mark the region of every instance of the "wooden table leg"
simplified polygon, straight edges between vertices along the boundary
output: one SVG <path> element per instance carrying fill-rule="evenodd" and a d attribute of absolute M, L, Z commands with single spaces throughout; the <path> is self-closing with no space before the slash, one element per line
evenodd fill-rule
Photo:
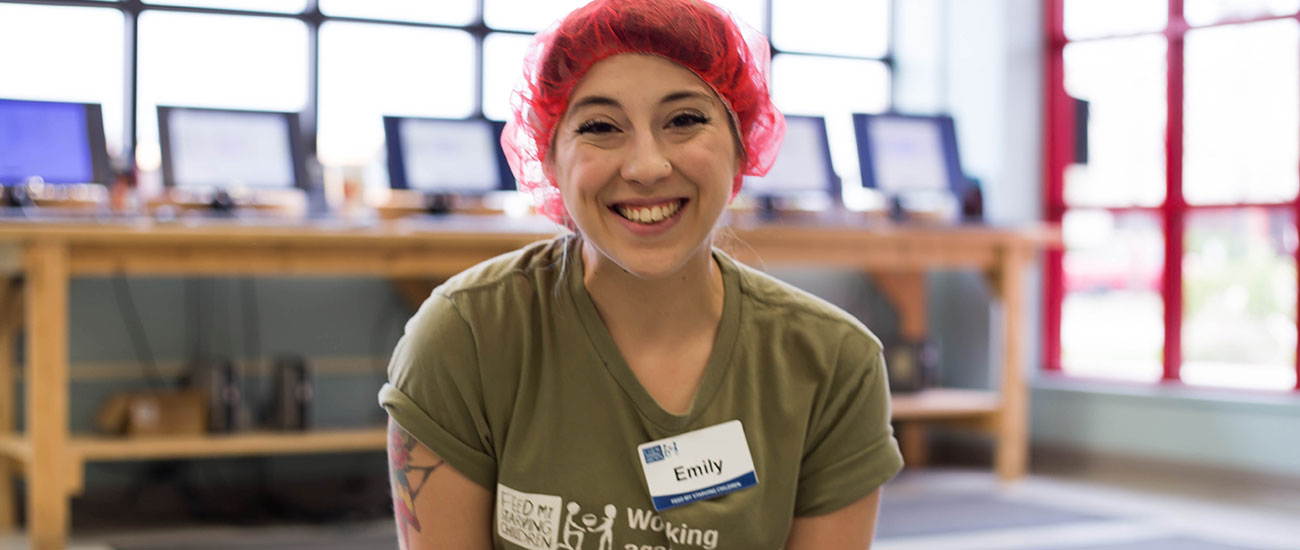
<path fill-rule="evenodd" d="M 905 272 L 879 272 L 870 274 L 871 281 L 895 310 L 899 319 L 899 334 L 904 342 L 913 343 L 923 342 L 928 332 L 928 305 L 925 273 L 917 271 Z M 928 427 L 924 422 L 918 421 L 899 422 L 899 434 L 901 450 L 906 464 L 909 468 L 923 468 L 929 463 L 929 450 Z"/>
<path fill-rule="evenodd" d="M 67 332 L 69 269 L 67 247 L 60 242 L 37 242 L 30 245 L 25 259 L 27 267 L 26 296 L 27 358 L 26 364 L 27 432 L 31 447 L 31 462 L 28 469 L 28 531 L 33 550 L 60 550 L 65 546 L 69 524 L 68 488 L 64 478 L 71 464 L 69 450 Z"/>
<path fill-rule="evenodd" d="M 21 284 L 19 279 L 0 279 L 0 437 L 16 437 L 15 412 L 16 405 L 14 347 L 15 336 L 20 325 L 22 313 Z M 0 533 L 12 531 L 16 525 L 15 478 L 16 472 L 12 460 L 0 459 Z"/>
<path fill-rule="evenodd" d="M 930 455 L 927 426 L 923 422 L 917 421 L 907 421 L 898 423 L 899 429 L 900 448 L 906 468 L 923 468 L 928 466 Z"/>
<path fill-rule="evenodd" d="M 1015 246 L 1010 246 L 1004 252 L 997 272 L 993 278 L 995 291 L 1000 295 L 1003 307 L 1002 340 L 1003 354 L 1001 398 L 1003 403 L 997 421 L 997 440 L 994 459 L 996 474 L 1005 482 L 1023 477 L 1027 469 L 1029 448 L 1028 425 L 1028 389 L 1022 372 L 1021 341 L 1021 311 L 1023 304 L 1022 271 L 1026 266 L 1025 251 Z"/>
<path fill-rule="evenodd" d="M 879 272 L 869 274 L 873 284 L 885 297 L 898 314 L 900 336 L 906 341 L 915 342 L 922 341 L 928 334 L 928 305 L 925 273 L 917 271 L 906 272 Z"/>

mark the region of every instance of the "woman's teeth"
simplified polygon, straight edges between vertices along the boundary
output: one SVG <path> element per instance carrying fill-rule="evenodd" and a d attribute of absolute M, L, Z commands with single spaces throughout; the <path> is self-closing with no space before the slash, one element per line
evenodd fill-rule
<path fill-rule="evenodd" d="M 616 211 L 624 217 L 632 221 L 645 224 L 651 224 L 659 222 L 672 216 L 680 209 L 683 201 L 673 201 L 673 202 L 647 207 L 641 207 L 617 206 Z"/>

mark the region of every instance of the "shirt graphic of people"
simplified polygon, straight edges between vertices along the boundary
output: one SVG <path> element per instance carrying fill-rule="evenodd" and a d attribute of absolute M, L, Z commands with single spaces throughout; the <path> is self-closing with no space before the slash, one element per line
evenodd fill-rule
<path fill-rule="evenodd" d="M 567 514 L 563 534 L 563 540 L 558 546 L 558 550 L 584 550 L 583 544 L 587 533 L 595 534 L 600 533 L 599 541 L 597 550 L 613 550 L 613 526 L 617 511 L 616 507 L 612 504 L 607 504 L 604 508 L 604 518 L 603 522 L 593 512 L 580 515 L 581 507 L 578 503 L 570 501 L 566 506 Z"/>

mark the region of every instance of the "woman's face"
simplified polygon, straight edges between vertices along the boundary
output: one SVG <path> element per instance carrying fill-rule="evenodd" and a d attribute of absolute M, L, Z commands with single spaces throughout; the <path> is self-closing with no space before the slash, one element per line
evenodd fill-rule
<path fill-rule="evenodd" d="M 567 110 L 556 129 L 551 167 L 564 202 L 579 231 L 600 256 L 634 275 L 648 278 L 672 275 L 693 259 L 708 258 L 711 231 L 731 197 L 732 184 L 740 168 L 737 146 L 728 112 L 711 88 L 691 71 L 671 61 L 651 55 L 620 54 L 596 63 L 573 90 Z"/>

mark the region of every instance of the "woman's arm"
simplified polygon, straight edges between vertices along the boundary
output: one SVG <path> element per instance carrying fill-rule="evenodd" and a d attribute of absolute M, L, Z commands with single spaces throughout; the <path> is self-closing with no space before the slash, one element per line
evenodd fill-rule
<path fill-rule="evenodd" d="M 882 490 L 878 489 L 847 507 L 825 515 L 795 518 L 785 546 L 785 550 L 860 550 L 869 549 L 874 536 Z"/>
<path fill-rule="evenodd" d="M 401 550 L 491 550 L 491 541 L 493 493 L 466 478 L 390 419 L 388 429 L 390 476 L 399 543 Z"/>

